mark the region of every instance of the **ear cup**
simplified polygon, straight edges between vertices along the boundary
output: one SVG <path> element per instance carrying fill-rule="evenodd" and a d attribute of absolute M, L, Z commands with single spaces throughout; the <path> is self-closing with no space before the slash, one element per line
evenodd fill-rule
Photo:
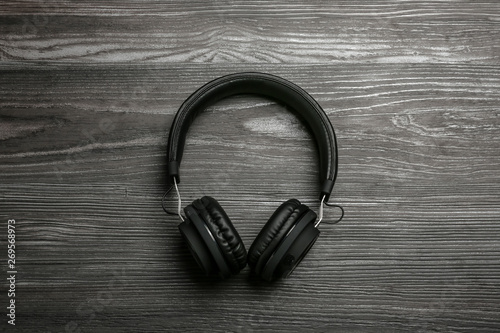
<path fill-rule="evenodd" d="M 273 214 L 264 227 L 260 232 L 250 247 L 248 254 L 248 264 L 257 275 L 260 275 L 263 267 L 272 255 L 280 243 L 298 220 L 301 217 L 308 211 L 310 210 L 307 206 L 302 204 L 297 199 L 292 199 L 283 203 Z"/>
<path fill-rule="evenodd" d="M 217 201 L 213 197 L 205 196 L 202 198 L 194 201 L 192 205 L 206 224 L 216 241 L 229 267 L 232 274 L 236 274 L 246 266 L 247 257 L 247 253 L 241 238 L 223 209 Z"/>
<path fill-rule="evenodd" d="M 212 256 L 210 250 L 207 246 L 203 239 L 203 237 L 199 234 L 194 225 L 190 220 L 187 220 L 178 226 L 180 232 L 189 250 L 197 263 L 206 275 L 213 273 L 217 273 L 218 269 L 218 265 Z"/>
<path fill-rule="evenodd" d="M 196 209 L 192 205 L 188 205 L 184 210 L 186 215 L 186 220 L 180 224 L 179 229 L 187 242 L 190 249 L 193 250 L 195 258 L 206 273 L 214 272 L 223 278 L 231 277 L 231 272 L 229 266 L 226 261 L 223 254 L 212 233 L 209 229 L 206 223 L 200 216 Z M 194 232 L 189 233 L 190 227 Z M 200 244 L 201 241 L 203 246 L 195 246 Z M 208 252 L 204 253 L 208 248 Z"/>

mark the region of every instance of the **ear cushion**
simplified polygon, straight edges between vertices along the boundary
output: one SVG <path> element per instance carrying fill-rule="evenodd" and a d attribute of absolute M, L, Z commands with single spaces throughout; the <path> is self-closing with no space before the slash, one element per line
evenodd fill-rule
<path fill-rule="evenodd" d="M 243 243 L 238 233 L 225 212 L 217 201 L 213 197 L 205 196 L 202 198 L 194 201 L 192 205 L 194 206 L 200 216 L 205 222 L 216 240 L 230 268 L 232 274 L 237 274 L 240 270 L 246 266 L 247 257 L 247 253 Z"/>
<path fill-rule="evenodd" d="M 278 246 L 281 241 L 287 234 L 300 217 L 310 209 L 307 206 L 302 204 L 296 199 L 292 199 L 283 203 L 273 214 L 256 238 L 250 248 L 248 254 L 248 265 L 254 270 L 256 274 L 260 274 L 261 269 L 271 256 Z"/>

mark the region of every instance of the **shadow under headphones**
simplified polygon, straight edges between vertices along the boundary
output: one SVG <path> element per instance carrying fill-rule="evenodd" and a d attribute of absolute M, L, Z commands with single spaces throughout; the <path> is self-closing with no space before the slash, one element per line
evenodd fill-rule
<path fill-rule="evenodd" d="M 268 281 L 288 276 L 301 261 L 315 242 L 321 232 L 317 228 L 323 216 L 323 204 L 339 207 L 343 213 L 342 207 L 328 203 L 336 179 L 338 162 L 336 138 L 333 128 L 326 114 L 317 102 L 300 87 L 280 77 L 262 73 L 248 72 L 228 75 L 216 79 L 206 84 L 193 93 L 180 107 L 172 123 L 169 135 L 167 151 L 168 165 L 168 176 L 171 186 L 163 198 L 175 187 L 178 198 L 178 213 L 173 213 L 164 208 L 167 213 L 179 215 L 182 222 L 178 227 L 191 253 L 202 270 L 207 274 L 218 274 L 224 279 L 236 274 L 248 264 L 255 274 Z M 177 185 L 180 181 L 179 168 L 189 127 L 199 113 L 208 106 L 226 97 L 237 94 L 256 94 L 276 100 L 288 106 L 307 124 L 315 139 L 319 152 L 320 179 L 321 185 L 319 193 L 320 209 L 318 222 L 316 213 L 296 199 L 290 199 L 279 206 L 259 233 L 247 253 L 241 238 L 224 210 L 214 198 L 205 196 L 184 208 L 185 217 L 181 216 L 181 204 L 179 191 Z"/>

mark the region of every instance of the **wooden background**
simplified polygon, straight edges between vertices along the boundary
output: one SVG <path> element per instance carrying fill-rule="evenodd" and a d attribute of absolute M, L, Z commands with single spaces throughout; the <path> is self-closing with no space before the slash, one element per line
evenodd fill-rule
<path fill-rule="evenodd" d="M 429 332 L 498 332 L 500 328 L 500 110 L 500 4 L 497 0 L 473 1 L 190 1 L 4 0 L 0 6 L 0 197 L 2 282 L 0 331 L 17 332 Z M 164 215 L 160 201 L 165 189 L 165 152 L 169 126 L 178 107 L 191 92 L 212 78 L 239 71 L 262 71 L 282 76 L 305 88 L 323 106 L 336 130 L 339 146 L 339 176 L 331 201 L 343 205 L 347 213 L 340 225 L 321 224 L 322 234 L 313 249 L 290 278 L 270 285 L 248 275 L 248 269 L 226 281 L 203 277 L 179 237 L 176 218 Z M 247 248 L 279 203 L 293 196 L 317 209 L 317 156 L 309 132 L 279 104 L 254 96 L 236 96 L 212 106 L 199 117 L 191 129 L 181 170 L 183 176 L 180 188 L 185 203 L 208 193 L 220 201 L 238 229 Z M 16 328 L 7 325 L 6 242 L 8 218 L 17 220 Z M 327 221 L 337 219 L 338 211 L 326 209 Z"/>

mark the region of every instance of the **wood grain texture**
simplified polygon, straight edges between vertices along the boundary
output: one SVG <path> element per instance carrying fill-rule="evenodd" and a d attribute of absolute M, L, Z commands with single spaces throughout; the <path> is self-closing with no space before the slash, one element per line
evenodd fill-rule
<path fill-rule="evenodd" d="M 0 9 L 0 219 L 5 231 L 8 218 L 17 220 L 17 328 L 7 327 L 5 318 L 0 321 L 0 331 L 13 332 L 455 332 L 497 332 L 500 328 L 500 127 L 499 6 L 497 1 L 319 1 L 303 2 L 225 1 L 195 2 L 137 1 L 4 1 Z M 290 278 L 270 285 L 250 275 L 248 269 L 226 281 L 203 277 L 177 231 L 177 220 L 164 214 L 160 201 L 165 189 L 166 144 L 169 126 L 178 107 L 197 87 L 218 76 L 239 71 L 262 71 L 282 76 L 301 86 L 321 103 L 335 127 L 339 144 L 339 177 L 331 200 L 344 206 L 347 215 L 339 225 L 321 225 L 321 237 Z M 198 117 L 189 134 L 183 159 L 181 191 L 184 204 L 206 194 L 217 198 L 232 219 L 248 249 L 260 229 L 279 204 L 292 196 L 317 209 L 317 156 L 310 132 L 280 104 L 255 96 L 236 96 L 213 105 Z M 6 250 L 0 250 L 1 271 L 6 273 Z M 327 223 L 338 216 L 336 209 L 326 209 Z M 3 310 L 8 286 L 0 285 Z M 0 249 L 6 249 L 6 237 L 0 236 Z"/>
<path fill-rule="evenodd" d="M 359 331 L 473 330 L 494 331 L 498 328 L 499 292 L 500 213 L 498 176 L 500 123 L 498 117 L 500 78 L 498 68 L 490 66 L 431 65 L 272 66 L 260 66 L 256 69 L 287 77 L 307 89 L 325 108 L 336 128 L 340 146 L 340 172 L 334 199 L 344 205 L 347 213 L 343 224 L 322 227 L 322 237 L 292 278 L 270 286 L 246 275 L 249 271 L 223 283 L 201 277 L 177 233 L 174 218 L 165 217 L 158 201 L 164 189 L 166 132 L 177 106 L 201 83 L 225 73 L 255 68 L 247 65 L 226 67 L 193 65 L 84 65 L 58 64 L 31 66 L 3 65 L 0 85 L 5 92 L 2 100 L 1 209 L 3 219 L 14 217 L 19 221 L 20 313 L 27 315 L 23 327 L 46 326 L 61 330 L 72 320 L 84 330 L 213 331 L 316 331 L 336 329 Z M 280 106 L 259 97 L 240 96 L 219 103 L 199 117 L 190 134 L 185 155 L 181 190 L 186 202 L 207 193 L 219 199 L 236 224 L 247 247 L 278 204 L 290 197 L 298 197 L 313 207 L 316 194 L 316 156 L 309 132 Z"/>
<path fill-rule="evenodd" d="M 0 13 L 3 17 L 0 28 L 4 35 L 0 42 L 0 56 L 6 60 L 53 60 L 125 62 L 138 61 L 170 62 L 263 63 L 315 63 L 352 61 L 361 62 L 406 63 L 449 62 L 499 63 L 500 45 L 500 3 L 496 1 L 369 1 L 310 1 L 306 3 L 295 1 L 233 1 L 221 0 L 185 2 L 181 1 L 127 1 L 38 1 L 4 1 Z"/>

